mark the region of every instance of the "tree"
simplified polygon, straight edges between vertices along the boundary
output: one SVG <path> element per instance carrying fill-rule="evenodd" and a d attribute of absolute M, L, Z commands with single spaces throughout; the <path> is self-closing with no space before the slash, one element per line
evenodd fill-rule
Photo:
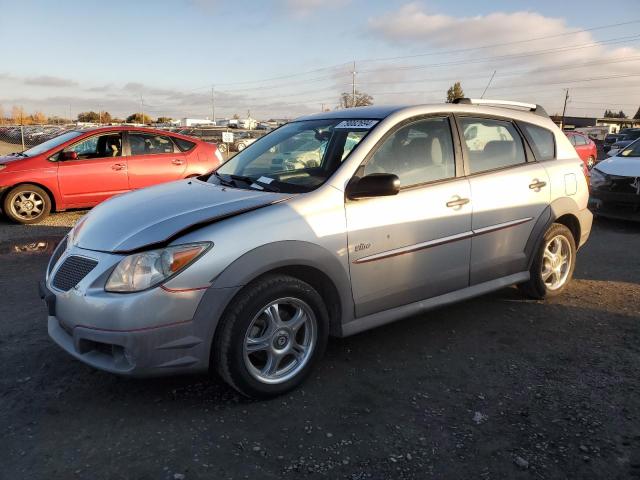
<path fill-rule="evenodd" d="M 144 119 L 140 113 L 134 113 L 126 118 L 126 122 L 129 123 L 137 123 L 148 124 L 152 123 L 152 118 L 145 114 Z"/>
<path fill-rule="evenodd" d="M 0 125 L 4 124 L 4 119 L 5 121 L 4 114 L 4 110 L 1 104 L 0 107 Z"/>
<path fill-rule="evenodd" d="M 31 117 L 32 122 L 36 124 L 45 124 L 47 119 L 43 112 L 37 111 L 36 111 Z"/>
<path fill-rule="evenodd" d="M 354 97 L 353 93 L 343 92 L 340 96 L 339 104 L 339 108 L 349 108 L 356 107 L 373 105 L 373 97 L 365 92 L 361 92 L 356 90 Z"/>
<path fill-rule="evenodd" d="M 236 120 L 238 120 L 240 118 L 238 114 L 236 114 L 238 113 L 234 114 L 232 118 Z"/>
<path fill-rule="evenodd" d="M 157 118 L 156 123 L 169 123 L 173 120 L 171 119 L 173 118 L 169 117 L 162 116 Z"/>
<path fill-rule="evenodd" d="M 22 124 L 24 121 L 24 110 L 22 107 L 14 106 L 12 108 L 11 118 L 11 122 L 14 124 Z"/>
<path fill-rule="evenodd" d="M 640 107 L 639 107 L 636 113 L 633 118 L 633 119 L 638 120 L 640 120 Z"/>
<path fill-rule="evenodd" d="M 453 103 L 454 100 L 458 98 L 464 98 L 464 93 L 460 83 L 459 81 L 454 83 L 447 91 L 447 95 L 446 102 L 449 103 Z"/>
<path fill-rule="evenodd" d="M 606 109 L 604 113 L 604 118 L 627 118 L 624 112 L 621 110 L 617 113 L 611 110 Z"/>
<path fill-rule="evenodd" d="M 79 122 L 98 123 L 109 123 L 113 120 L 109 112 L 103 111 L 99 112 L 89 111 L 87 112 L 82 112 L 78 114 L 77 119 Z"/>

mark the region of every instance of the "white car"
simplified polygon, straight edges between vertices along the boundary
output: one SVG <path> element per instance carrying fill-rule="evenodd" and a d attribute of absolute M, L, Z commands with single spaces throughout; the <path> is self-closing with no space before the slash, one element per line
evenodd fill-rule
<path fill-rule="evenodd" d="M 591 197 L 590 201 L 591 207 L 596 214 L 607 217 L 640 221 L 640 138 L 612 156 L 598 163 L 590 172 Z"/>

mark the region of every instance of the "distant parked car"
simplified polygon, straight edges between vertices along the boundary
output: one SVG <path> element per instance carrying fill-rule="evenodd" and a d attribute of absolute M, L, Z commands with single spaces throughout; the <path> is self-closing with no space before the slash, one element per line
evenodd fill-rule
<path fill-rule="evenodd" d="M 580 157 L 587 167 L 589 169 L 593 168 L 597 160 L 597 145 L 588 136 L 577 132 L 567 131 L 565 133 L 568 138 Z"/>
<path fill-rule="evenodd" d="M 127 127 L 104 127 L 91 130 L 69 131 L 22 152 L 0 157 L 0 204 L 4 213 L 14 221 L 25 224 L 41 222 L 52 210 L 58 211 L 67 209 L 92 207 L 114 195 L 160 183 L 199 175 L 210 172 L 222 163 L 222 157 L 214 145 L 181 135 L 157 130 Z"/>
<path fill-rule="evenodd" d="M 590 205 L 595 214 L 607 217 L 640 221 L 640 138 L 614 156 L 601 161 L 591 172 L 590 182 L 591 190 Z"/>
<path fill-rule="evenodd" d="M 608 156 L 615 156 L 636 140 L 640 138 L 640 128 L 633 128 L 631 129 L 624 129 L 618 139 L 612 144 L 610 149 L 607 153 Z"/>

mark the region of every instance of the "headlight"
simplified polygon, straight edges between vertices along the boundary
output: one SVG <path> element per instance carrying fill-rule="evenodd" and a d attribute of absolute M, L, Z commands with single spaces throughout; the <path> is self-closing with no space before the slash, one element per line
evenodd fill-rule
<path fill-rule="evenodd" d="M 604 174 L 594 167 L 590 172 L 590 185 L 593 187 L 599 187 L 608 184 L 609 182 L 605 174 Z"/>
<path fill-rule="evenodd" d="M 106 291 L 123 293 L 140 291 L 154 287 L 167 280 L 189 266 L 212 245 L 208 242 L 179 245 L 130 255 L 122 259 L 110 276 L 105 287 Z"/>

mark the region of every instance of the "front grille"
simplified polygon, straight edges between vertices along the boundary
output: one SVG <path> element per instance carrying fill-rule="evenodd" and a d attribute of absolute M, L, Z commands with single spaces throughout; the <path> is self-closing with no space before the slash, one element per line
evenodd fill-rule
<path fill-rule="evenodd" d="M 66 235 L 57 247 L 52 256 L 49 263 L 49 274 L 51 272 L 58 261 L 67 248 L 67 244 L 68 238 Z"/>
<path fill-rule="evenodd" d="M 98 262 L 84 257 L 76 256 L 72 255 L 67 258 L 58 269 L 53 282 L 53 286 L 58 289 L 63 291 L 67 291 L 74 287 L 90 272 L 95 268 Z"/>
<path fill-rule="evenodd" d="M 609 188 L 611 192 L 624 193 L 634 194 L 638 195 L 638 187 L 637 185 L 640 181 L 638 178 L 630 177 L 613 177 Z"/>

